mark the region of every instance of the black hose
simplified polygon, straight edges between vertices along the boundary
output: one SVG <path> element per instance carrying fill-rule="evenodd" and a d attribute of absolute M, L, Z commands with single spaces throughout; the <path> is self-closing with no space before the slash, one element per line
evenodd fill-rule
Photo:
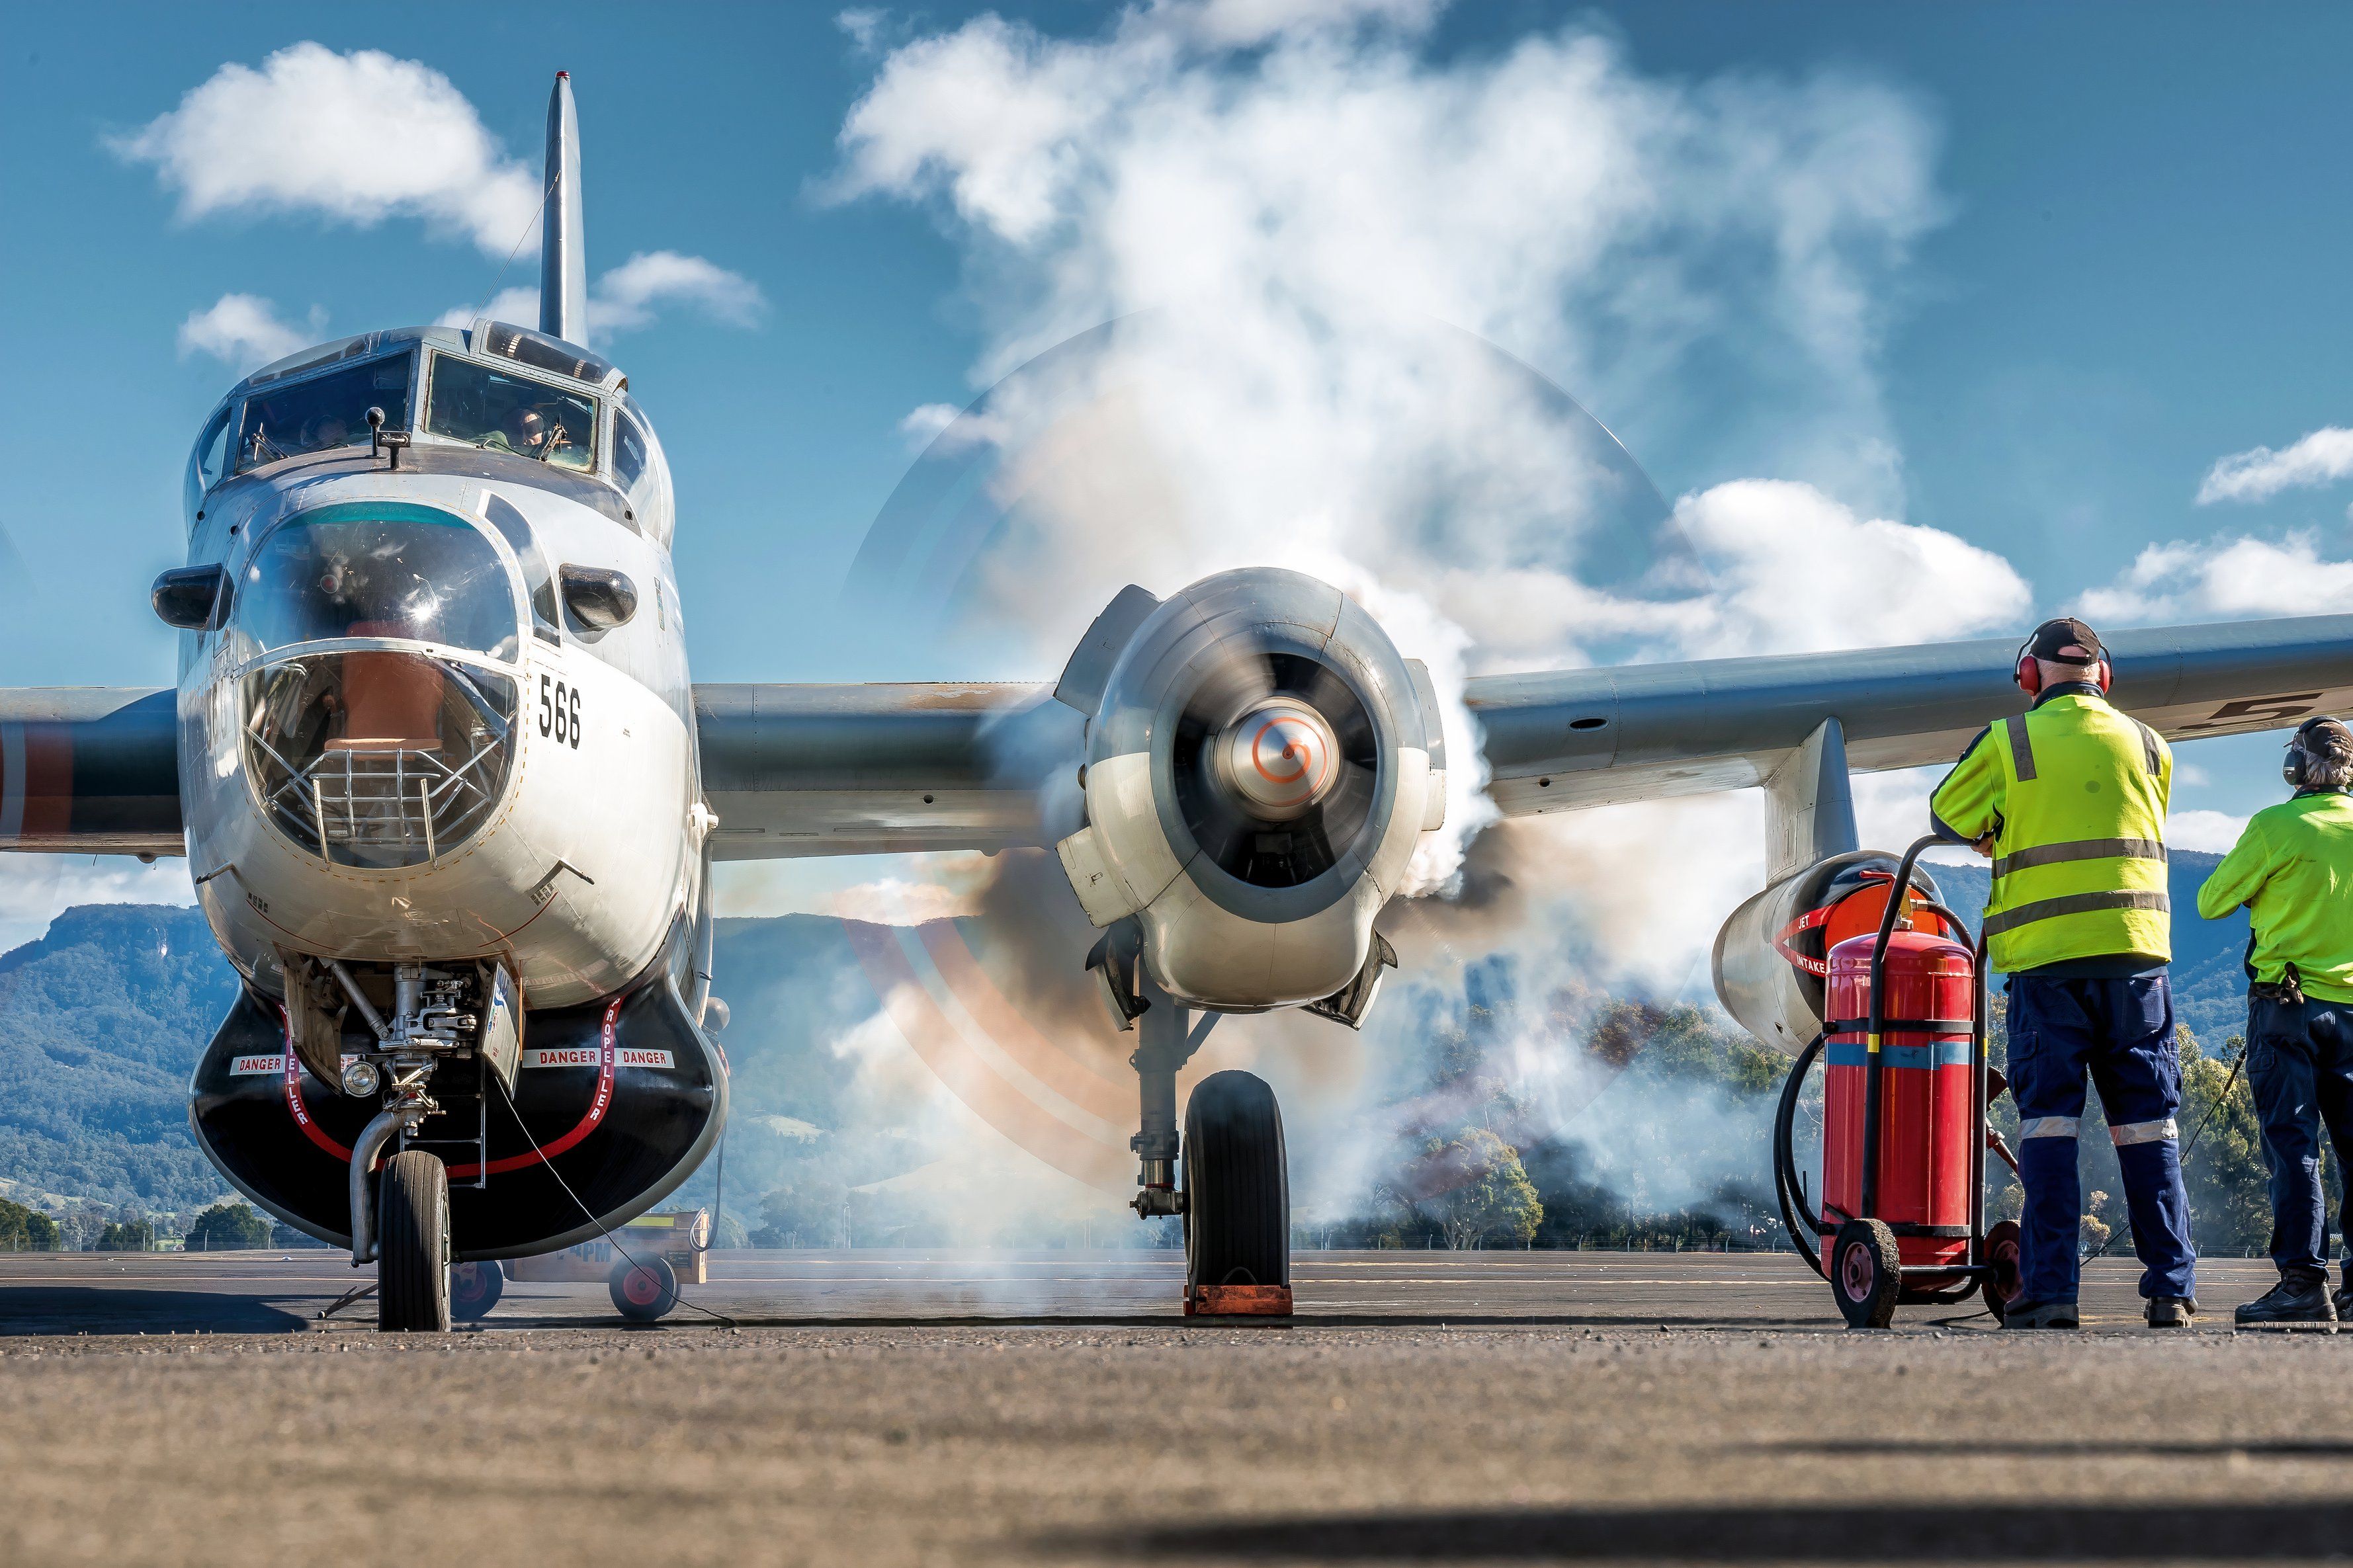
<path fill-rule="evenodd" d="M 1822 1048 L 1825 1037 L 1819 1034 L 1797 1056 L 1783 1086 L 1774 1124 L 1773 1143 L 1776 1193 L 1782 1218 L 1795 1247 L 1818 1275 L 1828 1278 L 1814 1238 L 1816 1235 L 1809 1208 L 1807 1224 L 1800 1224 L 1798 1214 L 1806 1197 L 1799 1182 L 1793 1146 L 1795 1115 L 1807 1073 Z"/>

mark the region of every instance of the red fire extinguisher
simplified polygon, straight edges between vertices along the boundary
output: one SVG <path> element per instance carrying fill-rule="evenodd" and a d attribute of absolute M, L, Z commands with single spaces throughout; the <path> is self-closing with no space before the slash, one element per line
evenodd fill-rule
<path fill-rule="evenodd" d="M 1886 1326 L 1899 1303 L 1953 1302 L 1981 1289 L 1996 1316 L 2018 1288 L 2016 1227 L 2007 1222 L 1986 1231 L 1983 1199 L 1988 1106 L 1998 1082 L 1986 1058 L 1983 963 L 1958 916 L 1937 903 L 1910 897 L 1914 867 L 1931 837 L 1907 849 L 1889 886 L 1877 933 L 1850 937 L 1830 951 L 1824 1031 L 1793 1063 L 1776 1127 L 1776 1164 L 1784 1215 L 1801 1251 L 1831 1285 L 1838 1306 L 1851 1326 Z M 1818 1204 L 1805 1202 L 1791 1148 L 1794 1116 L 1807 1072 L 1817 1054 L 1825 1055 L 1821 1187 Z"/>

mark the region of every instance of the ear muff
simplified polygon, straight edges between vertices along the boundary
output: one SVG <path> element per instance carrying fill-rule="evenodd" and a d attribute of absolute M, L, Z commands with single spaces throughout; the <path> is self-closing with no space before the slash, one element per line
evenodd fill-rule
<path fill-rule="evenodd" d="M 2042 687 L 2042 677 L 2039 664 L 2031 653 L 2032 639 L 2031 636 L 2027 642 L 2021 645 L 2013 669 L 2013 681 L 2024 693 L 2031 697 L 2039 694 Z"/>
<path fill-rule="evenodd" d="M 2094 678 L 2098 689 L 2104 697 L 2108 693 L 2113 680 L 2112 667 L 2105 651 L 2097 661 Z"/>
<path fill-rule="evenodd" d="M 2294 789 L 2301 790 L 2306 787 L 2308 760 L 2301 743 L 2300 731 L 2287 742 L 2281 769 L 2284 781 Z"/>

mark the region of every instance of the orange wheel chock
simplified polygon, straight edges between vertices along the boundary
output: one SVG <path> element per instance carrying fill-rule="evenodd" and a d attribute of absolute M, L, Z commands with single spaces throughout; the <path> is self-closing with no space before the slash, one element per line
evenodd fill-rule
<path fill-rule="evenodd" d="M 1293 1291 L 1290 1286 L 1229 1285 L 1221 1286 L 1204 1285 L 1192 1287 L 1184 1300 L 1185 1316 L 1291 1316 L 1293 1311 Z"/>

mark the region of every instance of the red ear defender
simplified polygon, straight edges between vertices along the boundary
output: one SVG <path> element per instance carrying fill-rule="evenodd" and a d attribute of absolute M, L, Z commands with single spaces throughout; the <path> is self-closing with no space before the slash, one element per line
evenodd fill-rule
<path fill-rule="evenodd" d="M 2039 664 L 2031 655 L 2021 653 L 2013 673 L 2014 682 L 2030 697 L 2039 694 L 2042 685 L 2042 677 Z"/>
<path fill-rule="evenodd" d="M 2097 663 L 2095 679 L 2100 693 L 2105 696 L 2108 693 L 2113 680 L 2113 673 L 2111 664 L 2104 652 Z"/>

